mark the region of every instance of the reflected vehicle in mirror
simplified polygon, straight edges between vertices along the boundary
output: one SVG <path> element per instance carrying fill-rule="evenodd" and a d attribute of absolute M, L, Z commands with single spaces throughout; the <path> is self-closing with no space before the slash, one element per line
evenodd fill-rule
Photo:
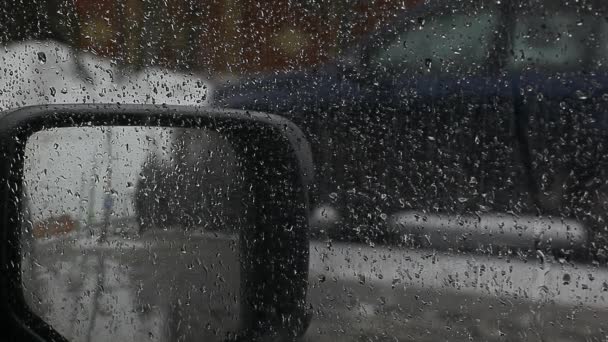
<path fill-rule="evenodd" d="M 307 236 L 309 151 L 297 128 L 287 121 L 267 114 L 231 112 L 187 107 L 65 105 L 53 107 L 26 107 L 1 117 L 2 163 L 3 196 L 14 198 L 3 208 L 3 226 L 9 239 L 2 241 L 3 292 L 0 302 L 16 323 L 25 322 L 23 330 L 15 323 L 11 336 L 27 339 L 37 337 L 74 341 L 141 340 L 164 341 L 291 339 L 304 333 L 308 320 L 305 302 L 308 265 L 308 243 Z"/>

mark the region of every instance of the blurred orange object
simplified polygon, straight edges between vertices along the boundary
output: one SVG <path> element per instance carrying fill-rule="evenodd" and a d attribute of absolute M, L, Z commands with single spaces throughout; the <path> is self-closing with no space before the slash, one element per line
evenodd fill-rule
<path fill-rule="evenodd" d="M 47 237 L 56 236 L 68 233 L 75 230 L 77 224 L 67 213 L 58 217 L 52 217 L 43 221 L 38 222 L 34 224 L 33 231 L 34 237 L 39 238 L 43 238 Z"/>

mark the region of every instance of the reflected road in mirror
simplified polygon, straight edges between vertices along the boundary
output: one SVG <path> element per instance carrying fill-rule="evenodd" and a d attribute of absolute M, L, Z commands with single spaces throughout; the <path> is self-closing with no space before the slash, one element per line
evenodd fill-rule
<path fill-rule="evenodd" d="M 68 339 L 73 341 L 142 340 L 154 341 L 193 340 L 224 340 L 239 327 L 239 293 L 240 277 L 238 230 L 246 223 L 242 201 L 242 173 L 231 145 L 214 132 L 195 129 L 128 127 L 71 127 L 41 131 L 31 136 L 26 145 L 23 195 L 22 278 L 26 299 L 32 310 Z"/>

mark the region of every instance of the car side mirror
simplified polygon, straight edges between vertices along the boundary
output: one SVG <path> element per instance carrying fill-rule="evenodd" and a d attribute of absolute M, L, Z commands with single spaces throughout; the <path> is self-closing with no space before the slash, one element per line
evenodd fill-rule
<path fill-rule="evenodd" d="M 24 107 L 0 116 L 0 218 L 2 226 L 0 246 L 0 319 L 9 329 L 2 332 L 8 340 L 65 341 L 83 332 L 74 332 L 53 321 L 55 313 L 76 312 L 77 308 L 66 306 L 83 298 L 96 303 L 103 301 L 112 308 L 136 302 L 127 295 L 108 295 L 109 282 L 98 282 L 105 267 L 110 269 L 117 288 L 136 279 L 138 293 L 151 289 L 147 295 L 164 300 L 161 282 L 167 281 L 171 290 L 183 283 L 184 298 L 178 297 L 171 309 L 159 315 L 161 321 L 171 320 L 172 313 L 180 311 L 176 324 L 182 332 L 186 324 L 193 334 L 201 333 L 192 324 L 213 330 L 213 322 L 229 327 L 228 319 L 237 325 L 227 331 L 213 331 L 217 340 L 283 340 L 296 338 L 306 330 L 309 318 L 307 305 L 309 188 L 312 175 L 312 160 L 309 146 L 301 131 L 292 123 L 278 116 L 262 113 L 182 106 L 128 105 L 95 105 L 82 104 Z M 46 281 L 45 294 L 64 304 L 55 311 L 38 308 L 36 289 L 41 281 Z M 116 338 L 116 320 L 134 321 L 126 309 L 107 321 L 112 338 Z M 213 300 L 217 289 L 235 288 L 218 307 L 212 308 L 206 300 Z M 192 149 L 209 136 L 222 140 L 220 146 Z M 88 337 L 98 335 L 100 323 L 88 316 Z M 238 213 L 224 210 L 228 202 L 240 208 Z M 224 163 L 227 148 L 234 157 L 227 167 Z M 64 321 L 79 321 L 84 318 L 66 314 Z M 74 270 L 91 261 L 90 272 Z M 235 201 L 232 189 L 237 182 L 241 191 Z M 143 329 L 150 338 L 162 333 Z M 188 278 L 179 278 L 177 268 L 183 269 Z M 198 314 L 196 307 L 205 307 L 205 317 Z M 79 291 L 65 292 L 79 282 Z M 236 271 L 235 279 L 224 275 Z M 174 256 L 164 258 L 161 250 Z M 184 312 L 188 306 L 196 311 Z M 236 266 L 227 267 L 232 259 Z M 240 173 L 226 171 L 238 168 Z M 41 276 L 41 267 L 48 271 Z"/>

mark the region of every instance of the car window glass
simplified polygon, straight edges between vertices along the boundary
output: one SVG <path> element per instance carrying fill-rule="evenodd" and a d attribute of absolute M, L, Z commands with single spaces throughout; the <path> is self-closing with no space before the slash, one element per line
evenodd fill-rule
<path fill-rule="evenodd" d="M 541 67 L 552 69 L 571 70 L 585 66 L 599 52 L 605 50 L 606 42 L 600 39 L 598 29 L 603 20 L 591 15 L 585 15 L 574 12 L 561 12 L 537 13 L 530 11 L 521 15 L 515 23 L 515 30 L 513 48 L 515 56 L 510 67 L 522 69 L 526 67 L 530 68 Z"/>
<path fill-rule="evenodd" d="M 31 7 L 21 1 L 2 0 L 9 5 L 0 6 L 0 111 L 36 104 L 93 103 L 207 106 L 271 113 L 287 118 L 301 128 L 312 149 L 314 180 L 310 188 L 310 251 L 307 310 L 311 318 L 299 341 L 605 341 L 608 328 L 608 6 L 607 0 L 383 0 L 379 1 L 195 0 L 36 0 Z M 102 332 L 117 339 L 190 342 L 227 336 L 215 327 L 240 324 L 222 316 L 224 305 L 233 305 L 237 286 L 224 266 L 238 263 L 234 256 L 216 248 L 201 248 L 203 238 L 223 242 L 224 233 L 209 226 L 218 221 L 239 227 L 244 198 L 238 194 L 240 183 L 222 182 L 221 177 L 237 180 L 232 153 L 218 153 L 207 144 L 220 142 L 215 135 L 192 135 L 185 141 L 177 129 L 169 137 L 113 130 L 154 148 L 152 154 L 130 156 L 140 143 L 117 144 L 118 163 L 132 163 L 134 181 L 123 180 L 121 165 L 114 164 L 112 174 L 118 189 L 105 191 L 110 153 L 102 133 L 89 134 L 88 145 L 64 133 L 58 150 L 41 135 L 29 162 L 24 227 L 24 293 L 31 308 L 65 336 L 74 340 L 104 339 Z M 100 243 L 95 229 L 88 229 L 89 212 L 100 220 L 105 214 L 104 203 L 114 208 L 113 218 L 128 216 L 127 224 L 112 226 L 109 243 Z M 80 159 L 62 160 L 56 153 L 76 153 L 82 144 L 87 151 Z M 211 163 L 201 167 L 196 164 L 197 157 Z M 280 204 L 267 210 L 283 213 Z M 96 277 L 99 270 L 106 270 L 103 280 Z M 185 154 L 167 152 L 174 147 Z"/>
<path fill-rule="evenodd" d="M 496 24 L 496 16 L 489 12 L 479 12 L 481 13 L 458 14 L 423 17 L 419 18 L 385 48 L 381 49 L 373 58 L 374 62 L 390 67 L 415 71 L 460 72 L 474 71 L 482 67 L 489 52 L 493 30 Z"/>

